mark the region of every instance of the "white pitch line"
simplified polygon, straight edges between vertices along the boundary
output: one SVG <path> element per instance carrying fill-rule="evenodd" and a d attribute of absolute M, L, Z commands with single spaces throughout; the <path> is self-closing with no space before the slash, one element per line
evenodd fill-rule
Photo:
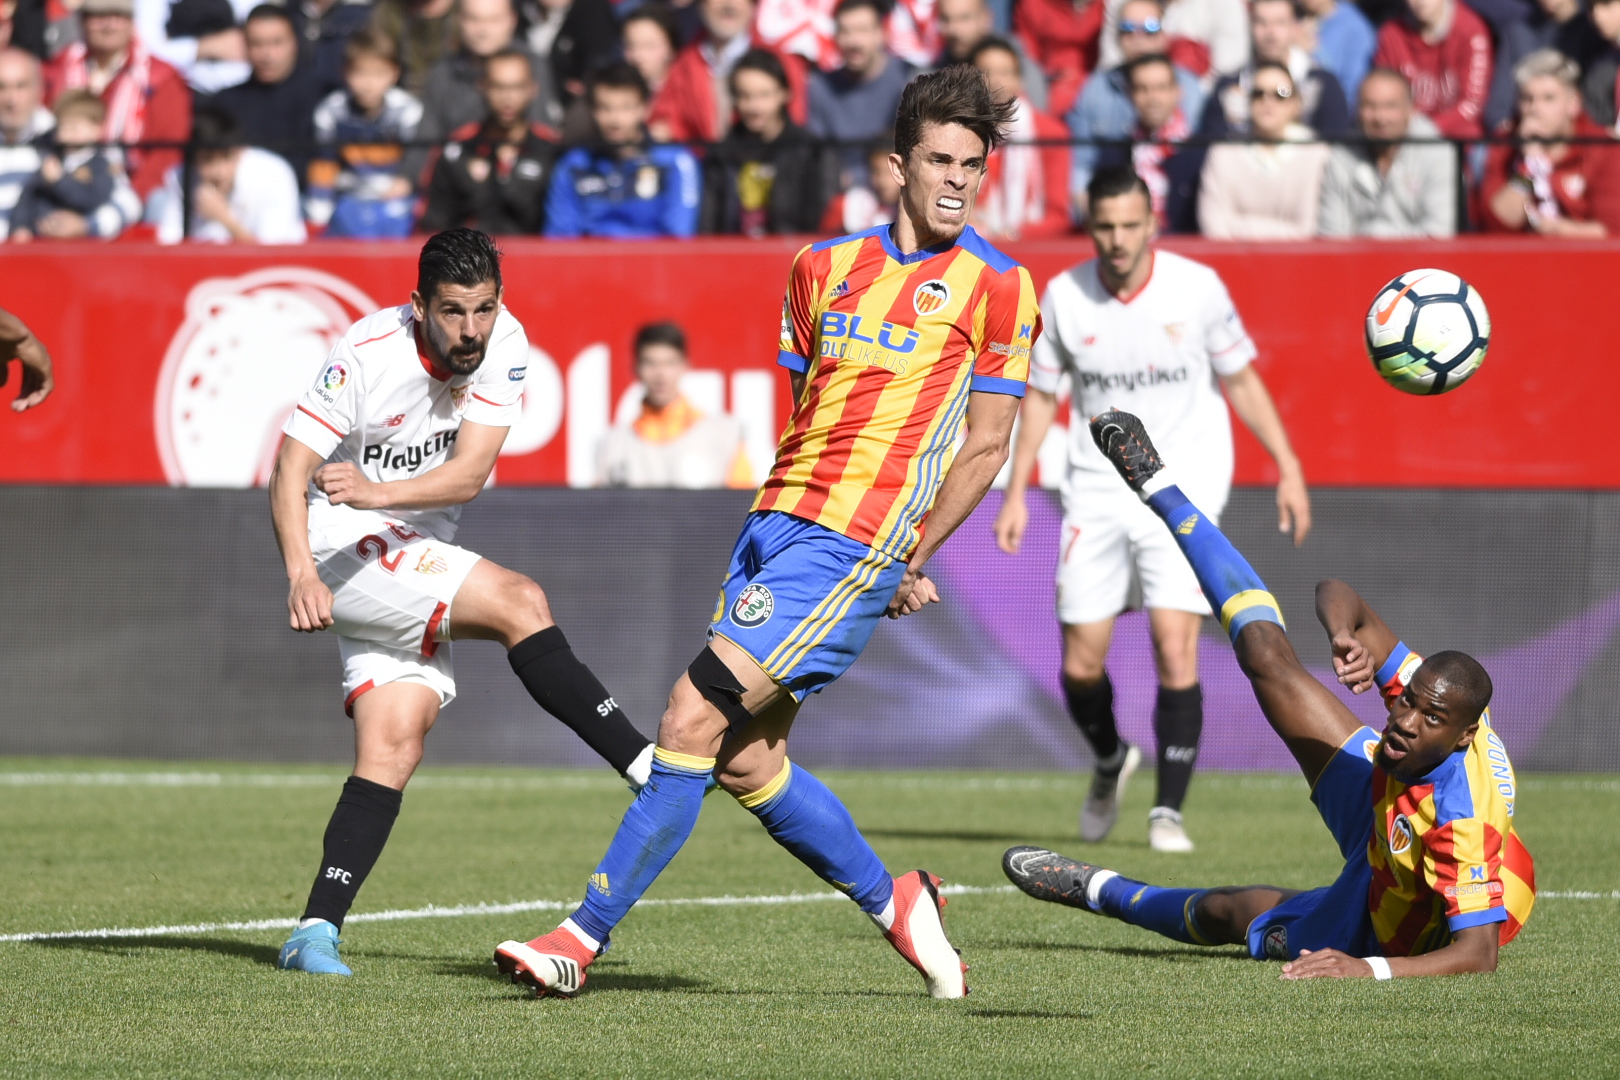
<path fill-rule="evenodd" d="M 0 943 L 71 939 L 122 939 L 220 932 L 291 928 L 299 921 L 293 917 L 245 921 L 26 933 L 0 935 Z M 401 909 L 349 915 L 345 923 L 384 922 L 434 918 L 498 915 L 538 911 L 570 910 L 578 905 L 578 900 L 535 900 L 502 904 L 485 903 L 449 906 L 432 905 L 415 909 Z M 640 901 L 636 907 L 684 907 L 772 906 L 848 899 L 843 893 L 820 892 L 754 896 L 729 896 L 651 899 Z M 962 885 L 946 885 L 940 891 L 949 896 L 1006 893 L 1016 891 L 1012 885 L 989 887 Z"/>
<path fill-rule="evenodd" d="M 0 773 L 0 787 L 37 787 L 44 786 L 97 787 L 314 788 L 335 788 L 341 786 L 345 774 L 178 772 L 127 772 L 20 772 Z M 523 777 L 421 776 L 413 780 L 411 788 L 438 788 L 474 790 L 519 790 L 623 788 L 623 781 L 608 774 Z"/>

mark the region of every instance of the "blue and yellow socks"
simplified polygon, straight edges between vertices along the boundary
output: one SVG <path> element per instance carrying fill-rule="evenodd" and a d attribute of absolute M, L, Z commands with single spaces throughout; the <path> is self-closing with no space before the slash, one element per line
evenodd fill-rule
<path fill-rule="evenodd" d="M 1197 927 L 1195 909 L 1198 901 L 1208 890 L 1158 887 L 1124 877 L 1112 871 L 1100 870 L 1091 878 L 1086 899 L 1094 910 L 1186 944 L 1214 945 Z"/>
<path fill-rule="evenodd" d="M 1286 628 L 1279 605 L 1254 570 L 1214 524 L 1209 521 L 1165 475 L 1166 470 L 1152 477 L 1144 487 L 1143 499 L 1168 525 L 1196 574 L 1205 595 L 1234 644 L 1243 627 L 1261 620 Z"/>

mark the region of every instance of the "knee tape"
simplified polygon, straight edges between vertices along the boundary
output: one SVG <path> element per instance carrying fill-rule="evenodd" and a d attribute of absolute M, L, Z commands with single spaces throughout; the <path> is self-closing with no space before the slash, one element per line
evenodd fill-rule
<path fill-rule="evenodd" d="M 733 672 L 707 645 L 689 666 L 687 674 L 700 694 L 720 711 L 734 731 L 740 731 L 752 721 L 752 715 L 742 702 L 745 687 Z"/>

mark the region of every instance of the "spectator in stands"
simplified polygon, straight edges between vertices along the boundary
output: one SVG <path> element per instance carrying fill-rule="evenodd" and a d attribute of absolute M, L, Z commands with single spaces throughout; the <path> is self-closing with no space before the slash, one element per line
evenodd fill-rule
<path fill-rule="evenodd" d="M 1358 100 L 1360 83 L 1370 68 L 1377 45 L 1377 31 L 1354 0 L 1299 0 L 1306 17 L 1301 39 L 1315 40 L 1310 55 L 1313 62 L 1333 74 L 1340 84 L 1347 102 Z"/>
<path fill-rule="evenodd" d="M 1138 174 L 1147 186 L 1160 233 L 1198 233 L 1197 209 L 1200 173 L 1205 157 L 1200 148 L 1181 145 L 1193 133 L 1190 121 L 1181 107 L 1182 88 L 1171 60 L 1160 54 L 1147 54 L 1125 64 L 1125 75 L 1137 119 L 1129 144 L 1114 144 L 1104 147 L 1099 156 L 1099 167 L 1126 166 Z"/>
<path fill-rule="evenodd" d="M 195 182 L 192 192 L 191 239 L 199 242 L 224 243 L 297 244 L 308 238 L 300 206 L 297 180 L 286 160 L 271 152 L 245 145 L 240 129 L 231 115 L 210 105 L 197 108 L 192 131 Z M 154 193 L 147 217 L 156 222 L 158 242 L 172 245 L 184 239 L 184 207 L 181 166 L 170 168 L 162 187 Z"/>
<path fill-rule="evenodd" d="M 1083 220 L 1087 212 L 1085 192 L 1099 153 L 1097 142 L 1127 140 L 1137 121 L 1122 66 L 1117 66 L 1089 76 L 1065 122 L 1078 143 L 1072 149 L 1069 189 L 1077 220 Z M 1128 61 L 1144 55 L 1166 53 L 1166 42 L 1162 22 L 1163 7 L 1158 0 L 1126 0 L 1119 9 L 1116 29 L 1120 54 Z M 1176 77 L 1181 89 L 1180 107 L 1189 118 L 1200 115 L 1205 97 L 1197 77 L 1177 64 Z"/>
<path fill-rule="evenodd" d="M 824 211 L 819 231 L 825 234 L 848 235 L 893 222 L 896 216 L 901 187 L 888 163 L 895 143 L 891 131 L 868 146 L 866 181 L 855 185 L 832 197 Z"/>
<path fill-rule="evenodd" d="M 54 152 L 45 155 L 39 170 L 23 191 L 10 218 L 10 238 L 14 243 L 35 238 L 68 239 L 87 237 L 112 240 L 141 218 L 142 205 L 124 174 L 120 150 L 98 146 L 107 106 L 87 89 L 63 93 L 55 107 L 56 131 Z"/>
<path fill-rule="evenodd" d="M 1016 49 L 1005 39 L 991 37 L 980 41 L 971 54 L 971 62 L 983 73 L 992 93 L 1001 99 L 1014 99 L 1016 108 L 1006 144 L 989 157 L 987 170 L 975 205 L 972 223 L 982 235 L 994 240 L 1051 237 L 1066 234 L 1070 228 L 1067 188 L 1068 160 L 1067 131 L 1061 122 L 1035 108 L 1023 91 L 1021 80 L 1022 60 Z M 1037 145 L 1047 141 L 1057 145 Z"/>
<path fill-rule="evenodd" d="M 344 48 L 349 36 L 367 25 L 371 16 L 371 0 L 290 0 L 287 10 L 292 15 L 301 44 L 301 60 L 310 66 L 321 90 L 324 94 L 343 85 Z"/>
<path fill-rule="evenodd" d="M 1104 23 L 1104 0 L 1020 0 L 1014 11 L 1014 23 L 1017 33 L 1029 46 L 1047 84 L 1047 100 L 1043 108 L 1057 117 L 1067 114 L 1089 75 L 1098 69 L 1100 41 Z M 1026 87 L 1033 91 L 1030 65 L 1026 63 L 1024 69 Z M 964 0 L 950 0 L 954 6 Z"/>
<path fill-rule="evenodd" d="M 79 13 L 84 40 L 67 48 L 46 67 L 47 99 L 52 102 L 67 90 L 88 89 L 100 96 L 108 109 L 102 134 L 103 142 L 131 144 L 145 141 L 183 143 L 191 133 L 192 93 L 176 69 L 150 54 L 135 35 L 132 0 L 83 0 Z M 181 160 L 179 149 L 128 149 L 125 157 L 134 189 L 144 200 L 162 181 L 167 169 Z"/>
<path fill-rule="evenodd" d="M 1584 70 L 1604 50 L 1604 42 L 1579 0 L 1537 0 L 1537 6 L 1528 19 L 1512 23 L 1503 31 L 1495 57 L 1495 71 L 1484 115 L 1486 130 L 1493 130 L 1512 118 L 1517 99 L 1514 69 L 1522 59 L 1541 48 L 1551 48 L 1571 58 Z"/>
<path fill-rule="evenodd" d="M 885 45 L 892 54 L 919 70 L 926 68 L 938 57 L 943 47 L 936 11 L 936 0 L 894 0 L 893 4 L 885 3 L 887 14 L 884 26 Z"/>
<path fill-rule="evenodd" d="M 397 61 L 397 45 L 368 28 L 355 32 L 346 43 L 345 89 L 335 91 L 320 102 L 312 121 L 319 150 L 310 170 L 306 211 L 309 222 L 332 236 L 372 239 L 405 237 L 412 231 L 414 185 L 427 157 L 422 150 L 401 145 L 416 138 L 423 113 L 422 104 L 397 85 L 401 73 Z"/>
<path fill-rule="evenodd" d="M 1248 12 L 1244 0 L 1171 0 L 1164 7 L 1161 20 L 1166 37 L 1164 51 L 1179 65 L 1203 79 L 1206 87 L 1218 76 L 1236 74 L 1250 62 L 1250 36 Z M 1100 66 L 1112 69 L 1128 58 L 1120 48 L 1121 38 L 1112 32 L 1123 16 L 1124 0 L 1106 0 L 1105 28 L 1100 41 Z"/>
<path fill-rule="evenodd" d="M 663 87 L 678 50 L 678 38 L 674 18 L 669 8 L 656 0 L 638 7 L 626 16 L 621 32 L 622 57 L 640 72 L 655 97 Z"/>
<path fill-rule="evenodd" d="M 210 94 L 245 80 L 249 75 L 243 30 L 237 25 L 238 10 L 226 0 L 134 0 L 135 35 L 150 54 L 174 67 L 197 94 Z"/>
<path fill-rule="evenodd" d="M 810 233 L 817 229 L 827 199 L 821 148 L 787 114 L 791 91 L 782 61 L 776 53 L 757 48 L 744 55 L 732 69 L 730 92 L 739 118 L 724 140 L 706 157 L 704 195 L 701 228 L 704 233 L 739 233 L 754 237 L 775 234 Z"/>
<path fill-rule="evenodd" d="M 644 390 L 639 415 L 632 421 L 614 426 L 604 438 L 598 453 L 598 486 L 607 487 L 699 489 L 718 488 L 753 488 L 754 481 L 737 422 L 724 414 L 701 413 L 681 392 L 680 381 L 689 369 L 686 338 L 679 325 L 669 321 L 641 326 L 634 341 L 635 375 Z"/>
<path fill-rule="evenodd" d="M 754 0 L 697 0 L 704 27 L 696 40 L 686 46 L 678 55 L 652 107 L 650 125 L 654 138 L 679 142 L 716 142 L 733 121 L 733 105 L 729 98 L 729 71 L 751 47 L 767 47 L 751 36 L 755 10 Z M 806 122 L 804 62 L 798 57 L 784 56 L 784 65 L 795 93 L 789 111 L 796 124 Z"/>
<path fill-rule="evenodd" d="M 1332 73 L 1316 65 L 1300 43 L 1301 26 L 1293 0 L 1252 0 L 1250 12 L 1254 63 L 1268 62 L 1285 65 L 1300 93 L 1303 122 L 1321 136 L 1332 138 L 1349 134 L 1351 126 L 1348 106 L 1342 86 Z M 1247 129 L 1254 68 L 1252 64 L 1236 75 L 1222 77 L 1215 85 L 1198 125 L 1199 134 L 1215 140 Z"/>
<path fill-rule="evenodd" d="M 527 28 L 524 37 L 530 51 L 547 60 L 554 81 L 548 92 L 566 109 L 584 96 L 586 85 L 592 73 L 619 54 L 620 30 L 611 0 L 524 0 L 520 8 Z"/>
<path fill-rule="evenodd" d="M 400 86 L 419 100 L 429 73 L 440 59 L 452 52 L 455 46 L 457 0 L 376 0 L 368 26 L 374 31 L 397 44 L 399 61 L 402 73 Z"/>
<path fill-rule="evenodd" d="M 1620 131 L 1620 112 L 1616 106 L 1617 91 L 1620 87 L 1620 0 L 1590 0 L 1589 14 L 1603 46 L 1586 66 L 1582 84 L 1583 96 L 1588 115 L 1603 127 Z"/>
<path fill-rule="evenodd" d="M 543 227 L 547 193 L 558 151 L 554 131 L 529 119 L 533 102 L 539 92 L 527 51 L 510 48 L 487 58 L 482 88 L 485 104 L 484 119 L 457 130 L 437 158 L 428 186 L 426 210 L 418 228 L 430 233 L 456 227 L 471 227 L 493 235 L 539 234 Z"/>
<path fill-rule="evenodd" d="M 936 10 L 943 47 L 932 66 L 940 67 L 955 63 L 970 63 L 977 45 L 996 35 L 993 15 L 986 0 L 937 0 Z M 1025 97 L 1039 110 L 1050 111 L 1046 76 L 1040 64 L 1026 52 L 1022 43 L 1014 36 L 999 39 L 1013 50 L 1019 62 L 1019 78 Z M 1066 108 L 1079 88 L 1078 77 L 1070 92 Z M 1065 7 L 1071 6 L 1069 0 L 1063 0 Z"/>
<path fill-rule="evenodd" d="M 1221 143 L 1210 148 L 1201 176 L 1198 217 L 1205 236 L 1215 239 L 1304 239 L 1316 235 L 1322 179 L 1329 147 L 1314 141 L 1314 134 L 1300 122 L 1302 111 L 1299 92 L 1286 66 L 1262 61 L 1255 69 L 1251 94 L 1250 134 L 1254 143 Z"/>
<path fill-rule="evenodd" d="M 1580 71 L 1574 61 L 1553 49 L 1541 49 L 1521 60 L 1514 73 L 1518 89 L 1518 123 L 1503 132 L 1525 141 L 1517 145 L 1492 145 L 1481 187 L 1485 226 L 1490 231 L 1534 232 L 1546 236 L 1593 238 L 1620 235 L 1620 146 L 1606 139 L 1606 145 L 1576 144 L 1571 138 L 1603 138 L 1607 134 L 1583 112 L 1578 86 Z"/>
<path fill-rule="evenodd" d="M 835 39 L 843 65 L 832 73 L 813 72 L 809 84 L 809 132 L 814 137 L 846 144 L 840 153 L 843 172 L 841 188 L 860 181 L 866 162 L 859 146 L 881 134 L 892 125 L 901 94 L 917 69 L 890 53 L 885 44 L 881 0 L 840 0 L 835 16 L 836 28 Z"/>
<path fill-rule="evenodd" d="M 809 67 L 830 70 L 836 68 L 840 62 L 834 39 L 834 11 L 837 0 L 759 0 L 754 27 L 756 44 L 773 49 L 782 54 L 800 57 Z"/>
<path fill-rule="evenodd" d="M 1365 141 L 1333 146 L 1324 172 L 1317 232 L 1324 237 L 1451 238 L 1456 232 L 1457 184 L 1457 155 L 1450 145 L 1407 141 L 1438 138 L 1438 130 L 1428 118 L 1415 111 L 1409 85 L 1401 74 L 1389 69 L 1374 69 L 1362 80 L 1358 105 L 1359 130 Z"/>
<path fill-rule="evenodd" d="M 703 182 L 694 156 L 682 147 L 647 144 L 648 92 L 638 71 L 625 62 L 617 62 L 602 69 L 593 77 L 589 99 L 601 145 L 571 149 L 559 162 L 550 184 L 545 213 L 545 235 L 552 237 L 600 236 L 622 238 L 687 237 L 696 233 Z"/>
<path fill-rule="evenodd" d="M 481 120 L 487 111 L 483 89 L 485 59 L 498 53 L 515 49 L 530 57 L 533 81 L 538 90 L 531 103 L 528 121 L 554 128 L 561 124 L 562 111 L 548 61 L 513 43 L 519 21 L 511 0 L 458 0 L 458 50 L 440 60 L 429 73 L 422 96 L 423 115 L 418 134 L 425 143 L 442 143 L 456 130 Z"/>
<path fill-rule="evenodd" d="M 1397 69 L 1411 84 L 1415 106 L 1433 121 L 1444 136 L 1456 139 L 1476 138 L 1484 134 L 1483 117 L 1492 77 L 1492 41 L 1485 23 L 1460 0 L 1407 0 L 1407 16 L 1390 20 L 1380 27 L 1374 65 Z"/>
<path fill-rule="evenodd" d="M 309 161 L 309 146 L 313 138 L 312 116 L 325 91 L 312 67 L 299 61 L 299 46 L 293 19 L 285 7 L 263 2 L 251 10 L 244 24 L 248 61 L 253 75 L 245 82 L 217 93 L 210 103 L 234 115 L 248 143 L 277 152 L 291 164 L 298 175 L 303 176 Z"/>
<path fill-rule="evenodd" d="M 55 119 L 43 105 L 44 87 L 42 70 L 37 58 L 17 48 L 0 48 L 0 240 L 8 234 L 10 215 L 25 186 L 39 169 Z"/>

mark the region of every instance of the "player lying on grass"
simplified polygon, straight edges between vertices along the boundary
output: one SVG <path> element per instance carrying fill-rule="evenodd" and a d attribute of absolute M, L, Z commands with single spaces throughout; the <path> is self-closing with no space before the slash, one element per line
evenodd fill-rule
<path fill-rule="evenodd" d="M 901 96 L 889 166 L 903 194 L 897 222 L 802 249 L 794 263 L 784 307 L 779 363 L 792 373 L 795 406 L 771 471 L 737 541 L 704 648 L 675 686 L 660 728 L 651 781 L 633 803 L 586 889 L 585 902 L 558 930 L 526 943 L 505 941 L 494 957 L 500 969 L 541 994 L 573 995 L 612 931 L 690 836 L 710 772 L 774 837 L 825 881 L 850 896 L 919 972 L 935 998 L 965 995 L 964 967 L 944 932 L 937 878 L 920 870 L 892 877 L 834 794 L 786 756 L 786 741 L 802 700 L 840 676 L 863 650 L 879 618 L 913 613 L 939 597 L 921 567 L 983 497 L 1004 461 L 1040 318 L 1029 273 L 967 228 L 989 153 L 1005 136 L 1013 103 L 995 101 L 978 71 L 962 65 L 916 78 Z M 951 456 L 966 419 L 966 441 Z"/>
<path fill-rule="evenodd" d="M 1361 725 L 1346 706 L 1302 667 L 1288 639 L 1276 601 L 1241 555 L 1181 492 L 1135 416 L 1111 410 L 1091 421 L 1092 438 L 1129 484 L 1171 529 L 1221 620 L 1264 713 L 1311 782 L 1313 799 L 1347 863 L 1335 884 L 1303 892 L 1261 885 L 1197 889 L 1156 887 L 1035 847 L 1013 847 L 1003 857 L 1006 876 L 1031 896 L 1106 914 L 1190 945 L 1246 944 L 1254 958 L 1285 960 L 1283 978 L 1441 975 L 1495 970 L 1499 945 L 1514 938 L 1535 901 L 1532 860 L 1512 828 L 1516 782 L 1510 761 L 1488 718 L 1491 681 L 1477 661 L 1459 652 L 1440 652 L 1425 660 L 1409 650 L 1350 587 L 1332 580 L 1317 590 L 1317 614 L 1330 637 L 1338 680 L 1357 693 L 1379 686 L 1390 714 L 1382 736 Z"/>
<path fill-rule="evenodd" d="M 325 833 L 323 860 L 298 929 L 280 951 L 280 967 L 348 976 L 336 950 L 341 923 L 387 841 L 407 782 L 422 757 L 425 736 L 455 692 L 450 640 L 493 639 L 506 647 L 512 668 L 536 702 L 576 732 L 636 787 L 645 782 L 653 750 L 592 673 L 574 656 L 537 583 L 452 544 L 461 507 L 482 491 L 520 406 L 529 352 L 524 329 L 503 306 L 498 250 L 484 233 L 459 228 L 430 237 L 420 253 L 418 283 L 409 303 L 362 318 L 334 348 L 327 364 L 288 422 L 270 483 L 273 522 L 288 574 L 291 627 L 304 633 L 330 629 L 337 637 L 344 668 L 344 705 L 356 724 L 356 762 Z"/>

